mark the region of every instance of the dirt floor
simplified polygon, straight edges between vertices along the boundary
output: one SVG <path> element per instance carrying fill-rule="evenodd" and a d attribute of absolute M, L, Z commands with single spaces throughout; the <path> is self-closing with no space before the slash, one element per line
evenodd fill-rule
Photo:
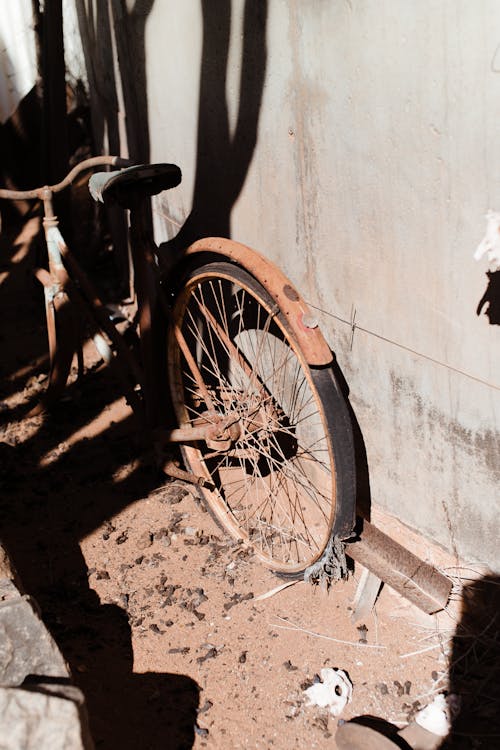
<path fill-rule="evenodd" d="M 452 640 L 460 616 L 454 601 L 441 616 L 426 616 L 385 587 L 373 612 L 364 622 L 351 622 L 351 607 L 360 571 L 326 591 L 300 581 L 266 598 L 260 597 L 283 583 L 259 564 L 249 551 L 222 534 L 187 484 L 165 479 L 144 452 L 136 423 L 110 374 L 89 349 L 88 369 L 82 384 L 72 383 L 59 407 L 51 415 L 26 417 L 45 387 L 48 362 L 42 298 L 30 274 L 33 223 L 4 238 L 0 270 L 2 373 L 0 445 L 1 535 L 28 592 L 38 600 L 45 621 L 71 666 L 75 681 L 85 693 L 96 748 L 145 750 L 151 748 L 333 748 L 338 719 L 318 707 L 308 706 L 303 692 L 325 666 L 344 669 L 352 680 L 353 694 L 340 719 L 372 715 L 401 728 L 439 692 L 458 689 L 448 668 L 457 661 L 457 639 Z M 493 678 L 480 670 L 468 699 L 483 696 L 475 709 L 476 724 L 462 724 L 449 748 L 500 748 L 498 685 L 498 626 L 494 617 L 463 636 L 468 648 L 459 661 L 469 664 L 472 647 L 477 672 L 487 643 L 486 660 L 497 664 Z M 447 570 L 459 586 L 458 571 L 427 544 L 419 552 Z M 478 573 L 461 570 L 462 580 Z M 417 543 L 409 531 L 407 540 Z"/>

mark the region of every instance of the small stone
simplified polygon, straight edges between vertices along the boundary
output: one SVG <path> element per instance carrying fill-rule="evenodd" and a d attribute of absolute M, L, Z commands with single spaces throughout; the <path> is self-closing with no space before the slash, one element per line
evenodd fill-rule
<path fill-rule="evenodd" d="M 118 599 L 119 603 L 123 608 L 127 609 L 129 601 L 129 595 L 126 593 L 120 593 Z"/>
<path fill-rule="evenodd" d="M 124 531 L 117 537 L 115 541 L 118 545 L 122 544 L 128 540 L 128 533 L 125 531 Z"/>
<path fill-rule="evenodd" d="M 168 537 L 169 532 L 167 528 L 163 527 L 158 530 L 158 531 L 154 532 L 153 537 L 154 541 L 158 541 L 164 538 L 164 537 Z"/>
<path fill-rule="evenodd" d="M 197 657 L 196 661 L 200 664 L 204 662 L 209 659 L 215 658 L 218 654 L 217 650 L 216 648 L 212 648 L 206 652 L 203 656 Z"/>
<path fill-rule="evenodd" d="M 243 651 L 240 655 L 238 660 L 240 664 L 242 664 L 246 663 L 247 657 L 247 651 Z"/>
<path fill-rule="evenodd" d="M 153 537 L 150 531 L 146 531 L 138 538 L 137 545 L 138 549 L 145 549 L 152 545 Z"/>
<path fill-rule="evenodd" d="M 368 630 L 365 624 L 358 626 L 357 628 L 359 635 L 359 643 L 366 644 L 367 642 L 367 637 Z"/>
<path fill-rule="evenodd" d="M 400 697 L 404 694 L 404 688 L 402 684 L 397 680 L 394 680 L 393 683 L 396 688 L 397 696 Z"/>
<path fill-rule="evenodd" d="M 201 708 L 198 709 L 197 713 L 200 714 L 207 712 L 213 706 L 213 702 L 209 700 L 206 700 L 204 704 Z"/>
<path fill-rule="evenodd" d="M 111 578 L 110 577 L 109 573 L 105 570 L 100 570 L 96 572 L 96 579 L 99 580 L 108 580 Z"/>
<path fill-rule="evenodd" d="M 390 692 L 389 691 L 387 684 L 383 683 L 380 683 L 377 687 L 382 695 L 386 695 Z"/>
<path fill-rule="evenodd" d="M 289 671 L 294 671 L 298 670 L 298 667 L 293 665 L 290 660 L 288 660 L 284 662 L 283 666 Z"/>

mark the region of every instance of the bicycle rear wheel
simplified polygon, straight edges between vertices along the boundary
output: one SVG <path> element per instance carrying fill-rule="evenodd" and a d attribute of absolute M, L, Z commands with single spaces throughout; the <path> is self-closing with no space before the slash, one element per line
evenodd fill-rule
<path fill-rule="evenodd" d="M 350 421 L 331 368 L 309 368 L 285 318 L 268 291 L 249 273 L 232 263 L 214 261 L 194 269 L 182 280 L 173 301 L 169 339 L 169 380 L 174 410 L 180 427 L 199 426 L 224 417 L 229 428 L 226 441 L 202 441 L 182 447 L 187 467 L 207 481 L 200 491 L 216 520 L 232 537 L 247 542 L 266 565 L 281 574 L 298 576 L 321 557 L 333 534 L 350 528 L 354 514 L 354 465 Z"/>

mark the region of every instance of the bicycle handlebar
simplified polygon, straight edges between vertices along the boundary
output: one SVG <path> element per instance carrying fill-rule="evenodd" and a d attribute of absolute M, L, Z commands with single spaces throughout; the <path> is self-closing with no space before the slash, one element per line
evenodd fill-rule
<path fill-rule="evenodd" d="M 108 165 L 120 167 L 132 166 L 134 162 L 120 157 L 112 156 L 99 156 L 86 159 L 78 164 L 67 174 L 63 180 L 56 184 L 51 186 L 43 186 L 32 190 L 22 191 L 0 189 L 0 199 L 20 200 L 29 199 L 43 199 L 43 193 L 48 190 L 51 193 L 58 193 L 70 185 L 78 174 L 84 171 L 95 167 Z"/>

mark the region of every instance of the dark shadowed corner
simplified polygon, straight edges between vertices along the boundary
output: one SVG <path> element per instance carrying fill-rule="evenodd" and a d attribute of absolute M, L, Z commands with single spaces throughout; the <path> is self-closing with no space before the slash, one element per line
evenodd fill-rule
<path fill-rule="evenodd" d="M 450 735 L 442 744 L 442 750 L 496 750 L 500 745 L 500 577 L 492 574 L 466 584 L 463 590 L 462 613 L 454 635 L 449 674 L 449 693 L 459 696 L 460 706 L 458 714 L 453 721 Z"/>

